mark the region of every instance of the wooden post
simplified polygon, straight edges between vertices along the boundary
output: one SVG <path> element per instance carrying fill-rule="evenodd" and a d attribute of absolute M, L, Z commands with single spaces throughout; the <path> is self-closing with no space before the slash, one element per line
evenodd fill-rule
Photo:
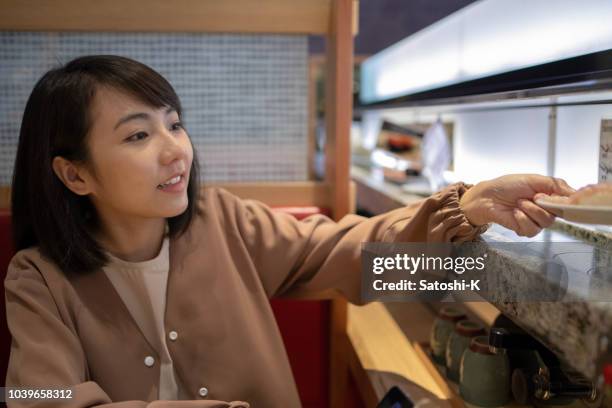
<path fill-rule="evenodd" d="M 326 158 L 326 180 L 331 187 L 332 215 L 336 221 L 351 211 L 351 202 L 349 180 L 350 156 L 350 131 L 352 120 L 352 93 L 354 8 L 355 4 L 353 0 L 332 0 L 330 14 L 329 30 L 326 45 L 326 83 L 325 106 L 326 136 L 325 152 Z M 349 379 L 349 350 L 350 344 L 346 333 L 347 321 L 347 302 L 343 297 L 336 297 L 332 303 L 332 311 L 330 349 L 330 408 L 343 407 Z"/>
<path fill-rule="evenodd" d="M 353 0 L 333 0 L 330 12 L 330 23 L 326 46 L 326 87 L 325 104 L 326 138 L 325 152 L 326 156 L 326 180 L 332 185 L 333 217 L 338 220 L 350 212 L 349 181 L 350 153 L 350 131 L 352 120 L 352 95 L 353 51 Z"/>

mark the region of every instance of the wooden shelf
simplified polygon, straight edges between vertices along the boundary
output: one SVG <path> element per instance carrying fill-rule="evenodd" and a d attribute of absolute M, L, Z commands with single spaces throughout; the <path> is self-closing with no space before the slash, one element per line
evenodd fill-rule
<path fill-rule="evenodd" d="M 14 30 L 105 31 L 124 31 L 201 32 L 280 33 L 303 34 L 327 34 L 330 22 L 331 0 L 311 0 L 304 2 L 298 2 L 282 0 L 261 0 L 257 2 L 246 0 L 217 1 L 211 0 L 176 0 L 172 2 L 161 0 L 148 0 L 145 5 L 141 0 L 109 0 L 100 2 L 69 0 L 57 0 L 53 2 L 44 2 L 28 0 L 4 0 L 3 11 L 0 15 L 0 26 L 4 29 Z M 352 23 L 352 18 L 346 18 L 348 24 Z"/>
<path fill-rule="evenodd" d="M 357 357 L 362 372 L 353 373 L 363 387 L 363 376 L 367 377 L 367 385 L 371 389 L 361 391 L 369 397 L 365 399 L 369 406 L 380 400 L 392 385 L 396 385 L 409 394 L 415 401 L 422 398 L 428 398 L 437 402 L 440 407 L 451 407 L 458 406 L 450 400 L 453 396 L 451 390 L 433 377 L 430 369 L 426 366 L 408 338 L 404 334 L 383 304 L 376 302 L 363 306 L 348 305 L 347 328 L 347 334 Z"/>

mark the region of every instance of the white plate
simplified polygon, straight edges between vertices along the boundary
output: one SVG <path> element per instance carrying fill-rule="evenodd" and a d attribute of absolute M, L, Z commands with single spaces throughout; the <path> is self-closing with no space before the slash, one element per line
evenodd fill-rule
<path fill-rule="evenodd" d="M 597 224 L 612 225 L 612 206 L 574 205 L 576 204 L 562 204 L 548 201 L 545 199 L 537 199 L 536 204 L 556 215 L 567 220 L 580 223 Z"/>

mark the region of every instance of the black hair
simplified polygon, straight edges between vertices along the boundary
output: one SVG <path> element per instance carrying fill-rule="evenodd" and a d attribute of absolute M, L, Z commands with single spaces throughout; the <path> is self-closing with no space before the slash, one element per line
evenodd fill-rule
<path fill-rule="evenodd" d="M 56 156 L 88 165 L 92 163 L 87 146 L 87 139 L 92 123 L 90 109 L 97 86 L 108 86 L 127 93 L 155 108 L 172 107 L 182 117 L 182 112 L 179 97 L 165 78 L 148 66 L 125 57 L 106 55 L 93 55 L 80 57 L 45 73 L 35 86 L 27 102 L 22 121 L 12 183 L 11 205 L 13 238 L 16 251 L 38 245 L 41 252 L 52 260 L 65 272 L 86 273 L 104 266 L 108 261 L 104 251 L 93 237 L 91 232 L 99 227 L 95 209 L 88 196 L 79 196 L 68 189 L 52 170 L 52 160 Z M 199 192 L 198 161 L 194 152 L 187 192 L 189 201 L 187 209 L 181 214 L 168 219 L 169 234 L 172 238 L 185 232 L 195 215 L 197 207 L 196 201 Z"/>

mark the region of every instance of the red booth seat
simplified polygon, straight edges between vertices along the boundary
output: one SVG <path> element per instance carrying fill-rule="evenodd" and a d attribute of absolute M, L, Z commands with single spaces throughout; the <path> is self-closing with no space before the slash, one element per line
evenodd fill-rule
<path fill-rule="evenodd" d="M 331 301 L 325 300 L 309 300 L 311 301 L 272 299 L 271 303 L 288 355 L 302 404 L 304 408 L 319 408 L 328 407 L 329 395 L 329 372 L 331 324 L 330 320 L 331 310 Z M 298 219 L 302 219 L 314 214 L 321 214 L 329 215 L 329 211 L 316 207 L 273 207 L 277 211 L 286 212 L 293 215 Z"/>

